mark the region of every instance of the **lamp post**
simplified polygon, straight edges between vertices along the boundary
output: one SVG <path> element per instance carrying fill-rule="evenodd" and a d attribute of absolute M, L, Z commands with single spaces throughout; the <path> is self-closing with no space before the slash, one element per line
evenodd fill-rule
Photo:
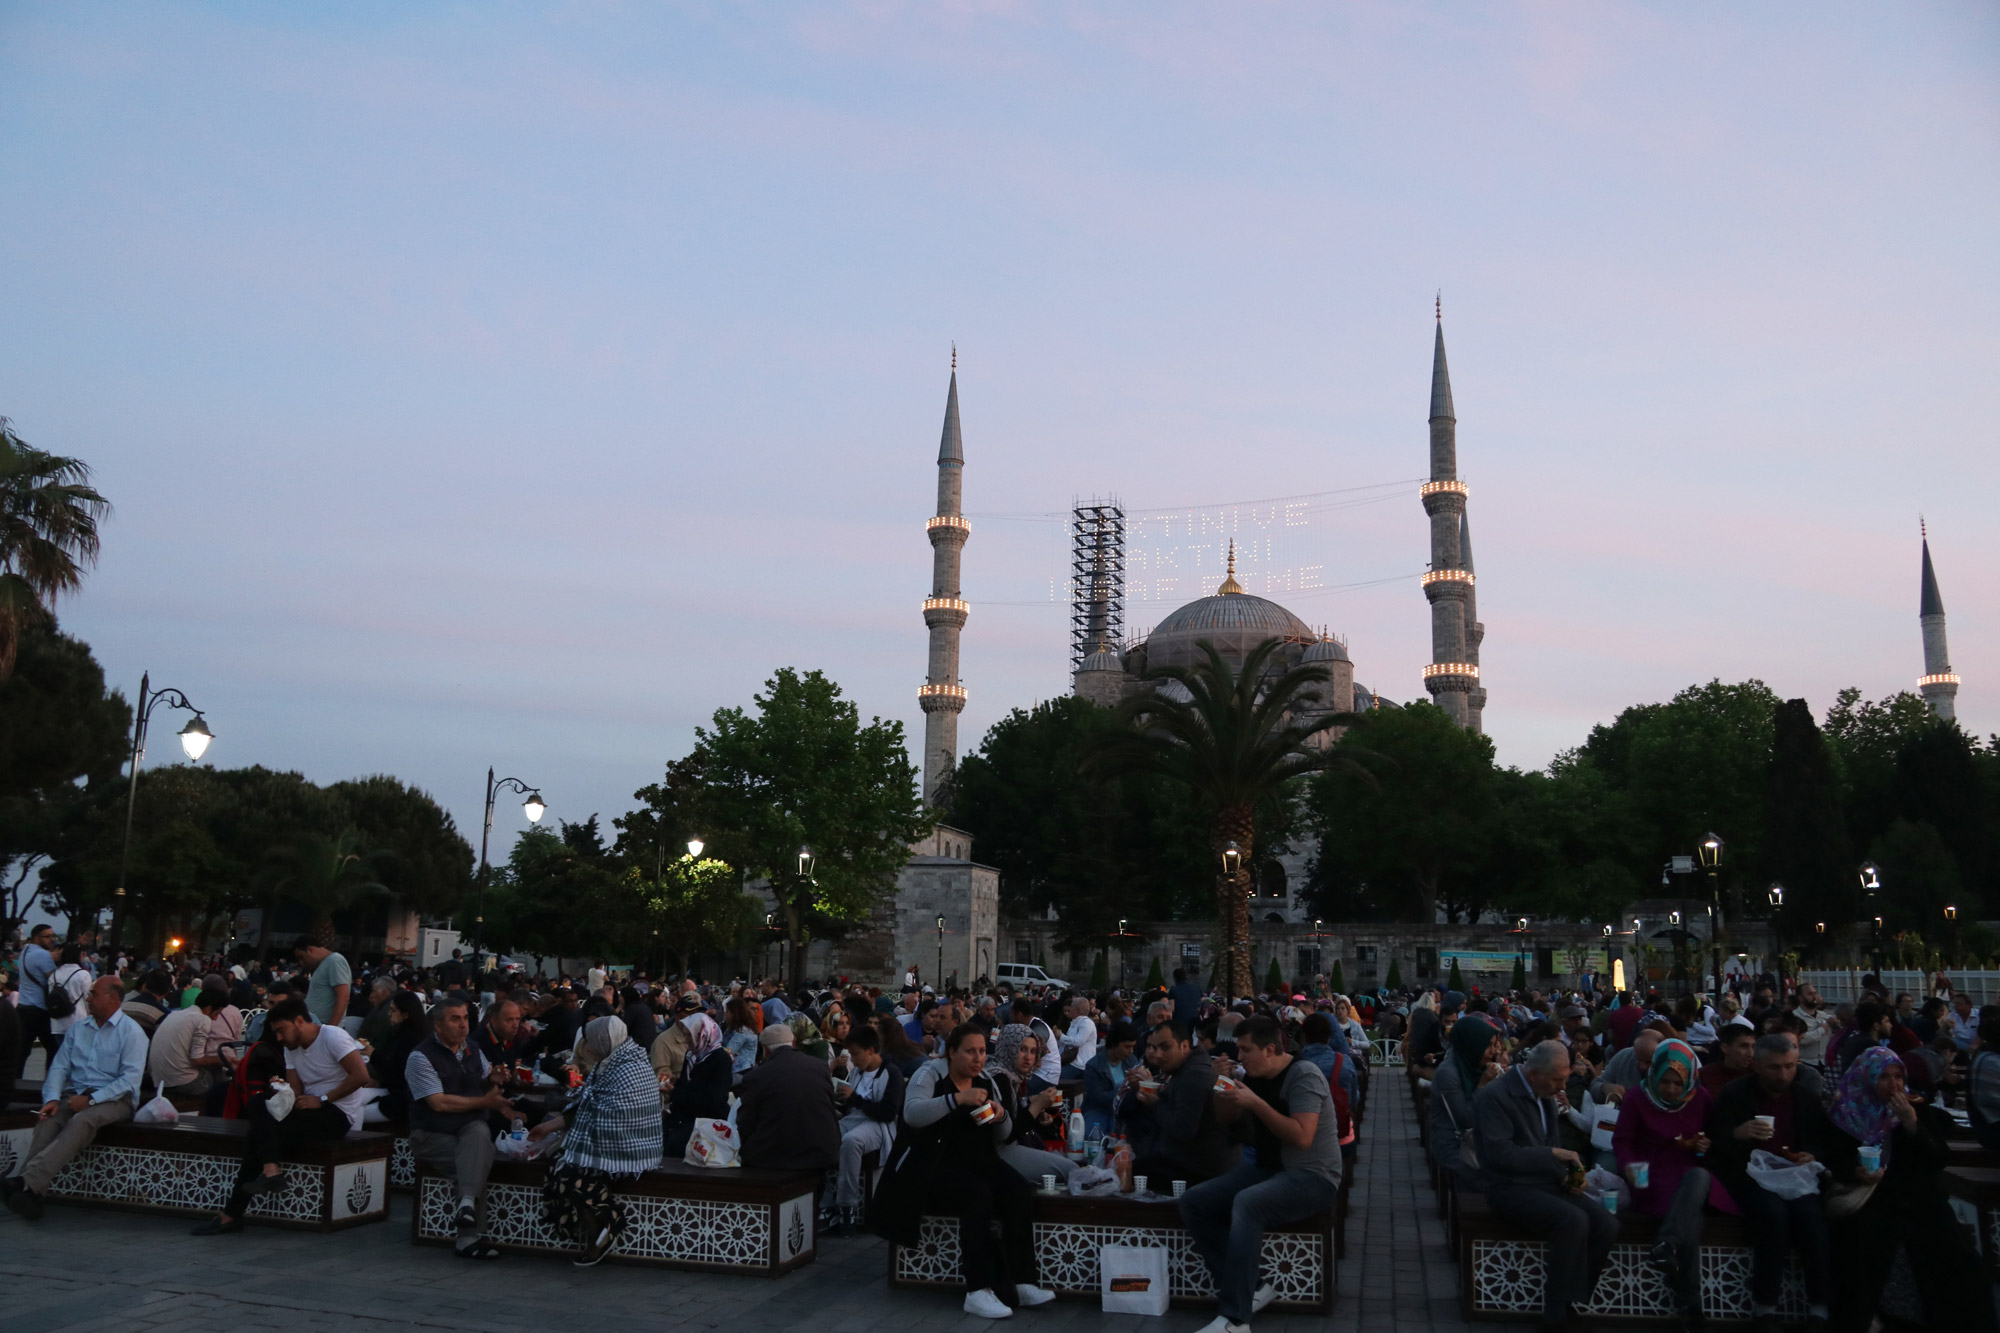
<path fill-rule="evenodd" d="M 1711 830 L 1699 845 L 1697 850 L 1702 865 L 1709 877 L 1711 893 L 1711 911 L 1710 948 L 1712 963 L 1712 991 L 1719 995 L 1721 988 L 1722 966 L 1722 936 L 1727 926 L 1719 895 L 1719 867 L 1723 859 L 1724 843 L 1719 836 Z"/>
<path fill-rule="evenodd" d="M 524 794 L 523 811 L 531 824 L 537 824 L 547 808 L 538 790 L 514 777 L 495 781 L 495 770 L 489 767 L 486 785 L 480 860 L 479 889 L 474 932 L 478 936 L 475 957 L 484 952 L 485 946 L 483 907 L 486 888 L 490 873 L 488 854 L 496 797 L 502 790 L 511 790 Z"/>
<path fill-rule="evenodd" d="M 213 738 L 202 712 L 191 703 L 181 691 L 171 688 L 151 689 L 149 672 L 144 672 L 135 711 L 133 735 L 129 759 L 128 808 L 121 853 L 119 873 L 114 893 L 114 910 L 109 949 L 116 954 L 128 901 L 125 885 L 129 869 L 129 850 L 136 806 L 137 783 L 152 712 L 160 704 L 192 713 L 192 717 L 179 733 L 183 751 L 191 761 L 199 761 Z"/>
<path fill-rule="evenodd" d="M 1955 959 L 1956 952 L 1957 928 L 1956 930 L 1957 910 L 1955 905 L 1948 904 L 1942 909 L 1947 928 L 1947 933 Z"/>
<path fill-rule="evenodd" d="M 1879 866 L 1871 860 L 1862 863 L 1857 870 L 1857 875 L 1864 897 L 1864 910 L 1872 913 L 1874 904 L 1883 888 L 1883 881 Z M 1882 918 L 1877 914 L 1873 919 L 1874 927 L 1872 946 L 1875 952 L 1875 965 L 1879 970 L 1880 962 L 1879 952 Z"/>
<path fill-rule="evenodd" d="M 938 987 L 943 985 L 942 953 L 946 920 L 943 914 L 939 914 L 936 919 L 937 941 L 937 966 L 935 975 Z"/>
<path fill-rule="evenodd" d="M 1228 968 L 1229 980 L 1225 988 L 1232 991 L 1239 985 L 1253 992 L 1255 988 L 1248 974 L 1247 938 L 1238 936 L 1237 925 L 1239 908 L 1237 878 L 1241 871 L 1242 855 L 1239 845 L 1232 839 L 1222 846 L 1221 855 L 1223 875 L 1231 890 L 1229 917 L 1226 926 L 1230 964 Z M 1237 974 L 1239 961 L 1243 968 L 1242 975 Z M 1233 993 L 1227 997 L 1232 1000 L 1237 998 Z"/>

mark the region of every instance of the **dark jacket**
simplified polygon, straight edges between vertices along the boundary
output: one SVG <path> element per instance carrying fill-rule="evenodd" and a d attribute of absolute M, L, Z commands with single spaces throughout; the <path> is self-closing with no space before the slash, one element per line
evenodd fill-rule
<path fill-rule="evenodd" d="M 1747 1168 L 1752 1151 L 1760 1144 L 1735 1137 L 1735 1130 L 1757 1113 L 1753 1108 L 1753 1095 L 1759 1086 L 1754 1075 L 1726 1084 L 1717 1097 L 1707 1132 L 1711 1142 L 1705 1164 L 1735 1196 L 1747 1185 Z M 1834 1160 L 1840 1156 L 1840 1141 L 1818 1098 L 1809 1095 L 1795 1083 L 1791 1091 L 1794 1134 L 1797 1149 L 1809 1152 L 1839 1174 Z M 1845 1156 L 1851 1164 L 1854 1154 L 1850 1139 Z"/>
<path fill-rule="evenodd" d="M 927 1061 L 921 1066 L 906 1091 L 903 1116 L 893 1146 L 884 1158 L 882 1174 L 868 1206 L 868 1226 L 877 1234 L 904 1246 L 917 1244 L 934 1173 L 948 1156 L 956 1169 L 973 1173 L 1012 1170 L 999 1161 L 997 1147 L 1013 1139 L 1012 1113 L 1004 1113 L 983 1127 L 974 1125 L 971 1108 L 956 1104 L 944 1061 Z M 1006 1092 L 995 1079 L 982 1073 L 973 1079 L 998 1106 L 1006 1107 Z"/>
<path fill-rule="evenodd" d="M 779 1047 L 769 1050 L 763 1062 L 745 1073 L 737 1090 L 740 1100 L 737 1118 L 744 1167 L 820 1171 L 838 1165 L 841 1136 L 831 1077 L 825 1062 L 795 1048 Z"/>
<path fill-rule="evenodd" d="M 1486 1192 L 1525 1187 L 1553 1193 L 1562 1190 L 1569 1175 L 1569 1164 L 1555 1157 L 1552 1150 L 1560 1146 L 1561 1109 L 1553 1100 L 1536 1097 L 1518 1066 L 1479 1090 L 1472 1102 L 1475 1143 L 1480 1162 L 1479 1187 Z"/>
<path fill-rule="evenodd" d="M 849 1113 L 856 1113 L 869 1120 L 881 1123 L 895 1123 L 900 1116 L 907 1088 L 907 1079 L 903 1073 L 885 1060 L 880 1068 L 886 1077 L 880 1098 L 866 1098 L 855 1093 L 839 1103 L 843 1117 Z"/>
<path fill-rule="evenodd" d="M 426 1060 L 437 1075 L 444 1095 L 473 1098 L 484 1096 L 488 1088 L 485 1060 L 475 1044 L 469 1040 L 456 1056 L 432 1035 L 415 1046 L 412 1057 Z M 449 1112 L 432 1110 L 427 1101 L 409 1097 L 405 1063 L 401 1084 L 411 1127 L 441 1134 L 455 1134 L 468 1125 L 484 1122 L 488 1114 L 484 1108 Z"/>
<path fill-rule="evenodd" d="M 1475 1124 L 1473 1107 L 1476 1093 L 1468 1094 L 1465 1089 L 1456 1052 L 1447 1052 L 1439 1064 L 1431 1081 L 1428 1106 L 1428 1152 L 1438 1164 L 1454 1174 L 1461 1185 L 1478 1186 L 1475 1174 L 1463 1160 L 1464 1148 L 1469 1145 L 1476 1149 L 1476 1142 L 1471 1139 Z"/>
<path fill-rule="evenodd" d="M 1179 1070 L 1166 1081 L 1154 1106 L 1148 1108 L 1140 1101 L 1136 1088 L 1126 1092 L 1119 1102 L 1119 1114 L 1128 1127 L 1136 1158 L 1166 1158 L 1182 1169 L 1190 1182 L 1212 1178 L 1228 1171 L 1233 1153 L 1226 1126 L 1218 1119 L 1213 1104 L 1214 1072 L 1210 1054 L 1195 1046 Z"/>
<path fill-rule="evenodd" d="M 733 1078 L 732 1060 L 727 1050 L 718 1047 L 677 1078 L 666 1109 L 663 1149 L 668 1157 L 678 1157 L 684 1152 L 698 1120 L 723 1120 L 728 1116 L 728 1098 Z M 739 1131 L 741 1127 L 741 1115 L 739 1110 Z"/>

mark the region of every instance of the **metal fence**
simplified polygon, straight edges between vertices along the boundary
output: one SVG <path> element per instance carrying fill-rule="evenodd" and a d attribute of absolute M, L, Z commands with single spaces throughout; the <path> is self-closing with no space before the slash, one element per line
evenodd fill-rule
<path fill-rule="evenodd" d="M 1852 1002 L 1859 998 L 1861 977 L 1868 974 L 1858 968 L 1837 970 L 1807 970 L 1799 973 L 1799 982 L 1813 984 L 1823 999 L 1830 1003 Z M 1955 992 L 1969 995 L 1976 1006 L 2000 1002 L 2000 971 L 1954 971 L 1948 970 L 1944 974 Z M 1899 993 L 1907 993 L 1920 998 L 1929 994 L 1931 975 L 1923 970 L 1885 970 L 1874 973 L 1892 997 Z"/>

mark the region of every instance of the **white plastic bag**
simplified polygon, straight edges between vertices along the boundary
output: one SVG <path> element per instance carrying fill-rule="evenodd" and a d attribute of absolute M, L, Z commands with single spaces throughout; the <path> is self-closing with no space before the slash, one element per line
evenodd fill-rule
<path fill-rule="evenodd" d="M 1820 1192 L 1820 1176 L 1827 1170 L 1819 1162 L 1795 1164 L 1767 1150 L 1757 1148 L 1751 1154 L 1747 1169 L 1749 1178 L 1764 1189 L 1782 1199 L 1789 1200 L 1802 1198 Z"/>
<path fill-rule="evenodd" d="M 1108 1169 L 1088 1166 L 1075 1166 L 1066 1180 L 1068 1191 L 1073 1197 L 1104 1196 L 1116 1195 L 1121 1191 L 1116 1173 Z"/>
<path fill-rule="evenodd" d="M 1631 1187 L 1622 1177 L 1601 1168 L 1593 1168 L 1586 1173 L 1584 1192 L 1585 1196 L 1600 1201 L 1607 1192 L 1618 1195 L 1618 1205 L 1621 1211 L 1633 1202 Z"/>
<path fill-rule="evenodd" d="M 495 1149 L 496 1160 L 517 1161 L 531 1161 L 553 1150 L 561 1142 L 561 1136 L 552 1133 L 539 1139 L 531 1138 L 524 1135 L 518 1140 L 508 1131 L 496 1132 Z"/>
<path fill-rule="evenodd" d="M 1099 1254 L 1102 1312 L 1163 1317 L 1168 1311 L 1170 1296 L 1167 1270 L 1168 1252 L 1164 1246 L 1137 1246 L 1112 1244 L 1101 1247 Z"/>
<path fill-rule="evenodd" d="M 275 1122 L 284 1120 L 295 1106 L 296 1096 L 291 1084 L 287 1081 L 275 1084 L 265 1103 L 267 1112 Z"/>
<path fill-rule="evenodd" d="M 136 1111 L 132 1117 L 134 1124 L 171 1124 L 177 1121 L 180 1114 L 163 1093 L 157 1092 L 155 1096 Z"/>
<path fill-rule="evenodd" d="M 701 1120 L 696 1123 L 684 1154 L 684 1161 L 688 1164 L 707 1167 L 732 1168 L 740 1165 L 739 1143 L 735 1127 L 727 1121 L 713 1120 Z"/>

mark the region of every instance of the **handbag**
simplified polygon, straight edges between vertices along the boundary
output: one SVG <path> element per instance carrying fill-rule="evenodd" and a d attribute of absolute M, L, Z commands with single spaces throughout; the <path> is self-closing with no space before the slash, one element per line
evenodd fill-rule
<path fill-rule="evenodd" d="M 1476 1137 L 1459 1125 L 1451 1109 L 1449 1099 L 1440 1091 L 1434 1090 L 1432 1095 L 1439 1099 L 1456 1134 L 1462 1164 L 1470 1170 L 1477 1171 L 1481 1169 L 1476 1147 Z"/>

